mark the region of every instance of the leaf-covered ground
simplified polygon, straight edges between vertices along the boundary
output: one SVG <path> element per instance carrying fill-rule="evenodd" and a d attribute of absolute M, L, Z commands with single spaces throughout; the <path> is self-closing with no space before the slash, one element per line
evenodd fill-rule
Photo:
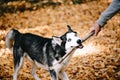
<path fill-rule="evenodd" d="M 18 29 L 19 31 L 24 33 L 27 32 L 33 33 L 41 36 L 48 37 L 52 37 L 52 35 L 56 35 L 57 36 L 61 35 L 67 31 L 67 29 L 66 25 L 71 25 L 73 29 L 77 31 L 79 36 L 82 38 L 86 36 L 89 31 L 90 28 L 93 24 L 98 18 L 100 16 L 101 12 L 105 10 L 109 4 L 110 2 L 103 0 L 105 1 L 100 0 L 102 1 L 94 1 L 83 3 L 76 5 L 73 4 L 65 5 L 62 4 L 56 7 L 52 7 L 38 8 L 40 9 L 29 11 L 31 10 L 26 10 L 23 12 L 11 13 L 7 13 L 0 17 L 0 80 L 12 80 L 13 72 L 14 69 L 13 64 L 13 57 L 12 52 L 5 47 L 5 37 L 8 31 L 12 28 Z M 81 50 L 77 50 L 74 56 L 70 61 L 68 67 L 67 65 L 66 71 L 68 75 L 70 80 L 119 80 L 120 78 L 120 13 L 119 13 L 111 19 L 102 30 L 98 36 L 94 36 L 92 37 L 84 43 L 84 48 Z M 31 67 L 31 63 L 26 59 L 25 58 L 24 64 L 21 70 L 19 71 L 18 80 L 34 80 L 30 73 Z M 41 79 L 42 80 L 50 80 L 49 73 L 44 70 L 40 68 L 38 68 L 36 72 Z"/>

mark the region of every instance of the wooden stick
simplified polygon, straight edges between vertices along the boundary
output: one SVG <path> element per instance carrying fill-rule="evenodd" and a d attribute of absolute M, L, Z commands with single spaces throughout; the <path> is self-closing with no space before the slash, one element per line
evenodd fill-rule
<path fill-rule="evenodd" d="M 82 43 L 86 41 L 86 40 L 92 36 L 93 36 L 94 32 L 90 32 L 85 38 L 81 40 Z"/>
<path fill-rule="evenodd" d="M 71 51 L 71 52 L 64 55 L 58 62 L 58 63 L 62 63 L 64 59 L 68 58 L 67 57 L 75 52 L 76 48 L 75 49 Z"/>

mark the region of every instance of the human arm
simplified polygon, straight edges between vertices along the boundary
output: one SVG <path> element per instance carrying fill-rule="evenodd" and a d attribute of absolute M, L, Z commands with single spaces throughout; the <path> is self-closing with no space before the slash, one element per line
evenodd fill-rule
<path fill-rule="evenodd" d="M 102 12 L 101 16 L 99 18 L 93 26 L 91 27 L 90 32 L 95 32 L 96 37 L 97 36 L 99 32 L 100 32 L 102 27 L 104 27 L 104 26 L 107 22 L 107 21 L 113 17 L 116 13 L 120 11 L 120 0 L 113 0 L 112 2 L 104 12 Z"/>

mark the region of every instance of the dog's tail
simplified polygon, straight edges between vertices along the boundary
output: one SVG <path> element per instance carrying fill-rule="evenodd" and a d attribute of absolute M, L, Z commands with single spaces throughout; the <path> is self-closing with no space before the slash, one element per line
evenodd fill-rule
<path fill-rule="evenodd" d="M 11 29 L 7 34 L 5 39 L 5 43 L 7 48 L 12 49 L 14 42 L 14 41 L 16 34 L 20 33 L 16 30 L 15 29 Z"/>

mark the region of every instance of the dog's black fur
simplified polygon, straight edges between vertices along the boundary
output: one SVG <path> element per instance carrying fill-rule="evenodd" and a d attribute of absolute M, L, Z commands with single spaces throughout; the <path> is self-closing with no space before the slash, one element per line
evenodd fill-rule
<path fill-rule="evenodd" d="M 50 38 L 44 38 L 37 35 L 31 34 L 30 33 L 22 34 L 16 30 L 14 29 L 12 29 L 15 34 L 14 39 L 15 43 L 14 41 L 14 47 L 13 45 L 14 51 L 13 49 L 14 57 L 14 64 L 16 65 L 20 62 L 19 59 L 20 61 L 19 57 L 23 56 L 26 51 L 27 53 L 33 61 L 35 60 L 40 63 L 43 64 L 48 64 L 48 66 L 52 66 L 51 62 L 55 59 L 59 60 L 59 58 L 63 56 L 65 53 L 64 49 L 62 49 L 62 47 L 58 45 L 57 45 L 53 48 L 51 41 L 52 43 L 52 39 Z M 46 54 L 46 57 L 49 57 L 47 61 L 46 60 L 44 57 L 44 54 Z M 46 43 L 46 50 L 45 50 L 46 52 L 43 51 L 43 47 L 45 46 Z M 18 53 L 19 51 L 20 53 L 20 54 Z M 59 56 L 56 56 L 57 55 Z"/>
<path fill-rule="evenodd" d="M 61 78 L 63 80 L 68 80 L 68 78 L 62 68 L 65 65 L 63 64 L 58 64 L 57 62 L 57 66 L 55 65 L 57 67 L 54 67 L 54 62 L 56 62 L 60 60 L 67 52 L 65 51 L 67 51 L 65 47 L 67 39 L 66 36 L 68 33 L 72 33 L 71 32 L 76 34 L 76 32 L 71 29 L 69 25 L 68 28 L 70 30 L 60 37 L 47 38 L 43 37 L 33 34 L 29 33 L 24 33 L 26 34 L 21 33 L 17 30 L 13 29 L 9 31 L 6 37 L 6 44 L 8 48 L 12 48 L 12 44 L 13 44 L 13 49 L 14 65 L 14 74 L 13 79 L 16 80 L 17 80 L 17 74 L 22 65 L 23 59 L 25 55 L 27 55 L 29 59 L 33 62 L 33 65 L 32 74 L 36 80 L 40 80 L 39 79 L 36 75 L 35 73 L 36 65 L 41 65 L 50 72 L 51 80 L 58 80 L 58 74 Z M 76 43 L 80 44 L 79 45 L 74 47 L 74 48 L 80 46 L 81 44 L 81 42 L 79 38 Z M 14 44 L 12 43 L 11 42 L 13 39 Z M 67 63 L 69 59 L 65 62 L 66 63 Z M 58 68 L 59 67 L 61 68 Z M 60 72 L 60 75 L 59 74 Z"/>

